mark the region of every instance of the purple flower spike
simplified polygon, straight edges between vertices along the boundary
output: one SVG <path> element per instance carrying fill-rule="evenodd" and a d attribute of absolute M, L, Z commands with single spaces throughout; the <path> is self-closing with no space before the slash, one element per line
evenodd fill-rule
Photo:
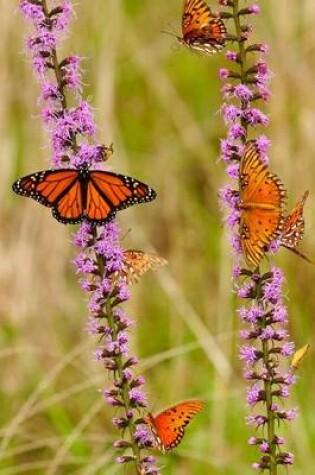
<path fill-rule="evenodd" d="M 285 280 L 282 270 L 266 262 L 266 271 L 262 272 L 260 268 L 247 268 L 247 262 L 254 251 L 255 242 L 265 238 L 259 234 L 259 216 L 255 217 L 254 210 L 244 208 L 243 199 L 252 169 L 244 171 L 245 176 L 241 177 L 243 153 L 246 145 L 250 140 L 254 141 L 264 165 L 269 166 L 269 151 L 272 141 L 260 131 L 269 125 L 270 120 L 260 108 L 260 103 L 269 100 L 271 96 L 269 85 L 273 75 L 265 62 L 269 47 L 264 43 L 250 43 L 252 25 L 245 22 L 254 20 L 253 16 L 260 14 L 260 7 L 256 4 L 249 5 L 245 2 L 234 2 L 230 0 L 219 0 L 219 4 L 223 7 L 222 18 L 237 19 L 233 31 L 228 31 L 228 35 L 231 39 L 231 48 L 226 53 L 226 58 L 229 62 L 229 69 L 223 67 L 219 71 L 219 77 L 224 83 L 221 89 L 223 98 L 220 111 L 227 130 L 226 137 L 221 139 L 221 150 L 220 157 L 226 166 L 226 171 L 229 181 L 233 180 L 233 184 L 224 185 L 219 191 L 220 205 L 224 213 L 224 222 L 229 231 L 233 254 L 236 260 L 233 269 L 234 288 L 237 295 L 244 302 L 237 312 L 242 322 L 247 327 L 240 330 L 240 336 L 244 343 L 239 349 L 239 358 L 244 364 L 244 377 L 250 386 L 247 392 L 246 400 L 253 412 L 259 410 L 260 414 L 252 414 L 248 419 L 248 423 L 261 430 L 262 437 L 257 436 L 250 439 L 249 444 L 257 447 L 260 452 L 260 458 L 252 467 L 262 472 L 277 473 L 277 465 L 289 465 L 293 463 L 293 457 L 288 452 L 279 452 L 279 445 L 284 445 L 284 439 L 277 434 L 280 426 L 279 421 L 287 421 L 295 417 L 295 411 L 280 410 L 288 396 L 290 389 L 296 380 L 288 361 L 294 353 L 294 344 L 290 341 L 287 328 L 288 320 L 288 311 L 284 303 L 283 289 Z M 269 252 L 271 257 L 281 249 L 281 235 L 275 238 L 263 252 Z M 245 212 L 251 219 L 257 221 L 257 229 L 247 226 Z M 265 437 L 267 432 L 274 436 Z M 258 182 L 252 186 L 258 188 Z M 268 424 L 268 432 L 264 429 Z M 260 199 L 255 197 L 252 202 Z M 240 184 L 245 186 L 240 190 Z"/>
<path fill-rule="evenodd" d="M 117 458 L 117 463 L 122 464 L 133 463 L 137 472 L 144 475 L 161 473 L 156 467 L 154 458 L 143 454 L 143 450 L 151 447 L 151 434 L 143 424 L 138 411 L 147 407 L 147 398 L 143 388 L 145 382 L 143 377 L 135 372 L 138 359 L 129 353 L 129 332 L 134 323 L 121 308 L 121 304 L 130 298 L 130 292 L 125 281 L 120 275 L 123 268 L 123 250 L 120 245 L 120 231 L 116 223 L 114 221 L 98 227 L 83 221 L 74 237 L 74 244 L 78 249 L 78 253 L 74 260 L 75 269 L 83 291 L 89 294 L 87 332 L 97 338 L 99 347 L 95 350 L 93 356 L 108 372 L 111 383 L 109 388 L 102 390 L 105 401 L 116 413 L 112 423 L 120 433 L 120 437 L 114 444 L 115 449 L 125 452 Z M 51 163 L 53 168 L 79 168 L 86 166 L 92 169 L 104 169 L 104 163 L 112 148 L 97 143 L 95 135 L 96 127 L 92 106 L 87 101 L 82 99 L 82 79 L 81 58 L 73 54 L 62 59 L 59 49 L 69 33 L 69 24 L 74 15 L 73 6 L 71 0 L 55 0 L 51 2 L 44 2 L 40 0 L 20 0 L 19 8 L 26 21 L 31 23 L 33 30 L 26 41 L 34 71 L 40 83 L 41 94 L 38 102 L 42 108 L 41 117 L 48 132 L 52 151 Z"/>

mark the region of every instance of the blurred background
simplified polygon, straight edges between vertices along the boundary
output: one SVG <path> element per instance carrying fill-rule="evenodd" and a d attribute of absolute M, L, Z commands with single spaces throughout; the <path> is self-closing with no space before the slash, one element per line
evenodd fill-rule
<path fill-rule="evenodd" d="M 154 249 L 169 261 L 169 266 L 154 274 L 147 274 L 133 290 L 127 309 L 137 322 L 132 334 L 132 348 L 141 360 L 140 370 L 145 376 L 153 412 L 181 400 L 194 397 L 207 400 L 207 408 L 192 422 L 182 443 L 175 452 L 160 459 L 165 474 L 180 475 L 202 474 L 246 475 L 252 473 L 250 464 L 256 460 L 257 450 L 247 447 L 246 441 L 255 432 L 246 425 L 245 388 L 237 355 L 239 322 L 235 316 L 236 301 L 231 289 L 231 257 L 217 202 L 217 190 L 225 181 L 223 164 L 218 163 L 219 140 L 226 132 L 218 113 L 220 105 L 220 86 L 216 71 L 226 63 L 223 55 L 209 57 L 190 52 L 160 30 L 180 30 L 182 0 L 83 0 L 76 5 L 77 20 L 73 23 L 64 54 L 74 53 L 84 57 L 85 96 L 95 107 L 99 141 L 114 145 L 115 152 L 109 164 L 114 170 L 134 175 L 158 190 L 158 199 L 150 205 L 135 207 L 119 214 L 123 234 L 130 230 L 123 242 L 124 248 Z M 10 185 L 18 176 L 48 167 L 50 153 L 39 115 L 38 88 L 24 50 L 25 27 L 17 10 L 18 1 L 0 3 L 0 141 L 1 145 L 0 278 L 0 385 L 0 418 L 1 430 L 0 472 L 6 475 L 25 474 L 129 474 L 128 470 L 115 465 L 112 444 L 117 434 L 111 424 L 112 414 L 100 396 L 99 389 L 108 386 L 107 375 L 91 354 L 98 343 L 86 334 L 86 300 L 77 284 L 72 261 L 76 253 L 71 242 L 75 228 L 62 226 L 50 217 L 50 212 L 32 201 L 13 196 Z M 273 96 L 267 110 L 272 120 L 268 133 L 273 141 L 272 167 L 282 178 L 289 191 L 291 205 L 309 188 L 310 194 L 306 207 L 306 234 L 301 248 L 310 258 L 315 259 L 315 140 L 315 100 L 314 87 L 315 65 L 314 0 L 278 1 L 261 1 L 262 16 L 252 19 L 255 24 L 254 40 L 266 42 L 271 45 L 270 66 L 275 74 L 272 85 Z M 286 297 L 290 312 L 290 332 L 298 347 L 309 341 L 311 348 L 299 372 L 300 380 L 287 405 L 299 407 L 300 417 L 287 427 L 288 448 L 297 455 L 293 474 L 314 475 L 315 456 L 314 299 L 315 268 L 283 249 L 275 259 L 286 271 Z"/>

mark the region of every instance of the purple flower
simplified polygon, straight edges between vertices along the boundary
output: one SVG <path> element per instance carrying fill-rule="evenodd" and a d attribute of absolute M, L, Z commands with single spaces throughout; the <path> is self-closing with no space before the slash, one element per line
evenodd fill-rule
<path fill-rule="evenodd" d="M 242 252 L 242 248 L 239 234 L 237 233 L 232 233 L 230 237 L 230 241 L 232 246 L 233 252 L 237 255 L 241 255 L 243 251 Z"/>
<path fill-rule="evenodd" d="M 134 408 L 135 407 L 147 407 L 147 398 L 145 394 L 139 389 L 138 388 L 134 388 L 129 391 L 129 393 L 130 401 Z"/>
<path fill-rule="evenodd" d="M 249 87 L 243 84 L 240 84 L 236 86 L 235 85 L 234 92 L 235 97 L 236 97 L 242 101 L 250 101 L 253 97 L 253 93 L 249 88 Z"/>
<path fill-rule="evenodd" d="M 229 73 L 228 69 L 224 68 L 221 68 L 219 71 L 219 76 L 221 80 L 225 80 L 229 77 Z"/>
<path fill-rule="evenodd" d="M 133 435 L 135 439 L 141 446 L 146 447 L 151 447 L 153 444 L 154 440 L 151 432 L 146 425 L 139 425 Z"/>
<path fill-rule="evenodd" d="M 240 348 L 239 355 L 240 359 L 244 361 L 246 364 L 250 364 L 251 365 L 257 362 L 261 357 L 261 353 L 253 346 L 245 346 L 245 345 Z"/>
<path fill-rule="evenodd" d="M 256 144 L 261 156 L 265 155 L 267 151 L 271 144 L 271 141 L 265 135 L 261 135 L 255 140 Z"/>
<path fill-rule="evenodd" d="M 56 44 L 56 37 L 54 33 L 50 31 L 40 30 L 34 35 L 29 36 L 27 40 L 27 46 L 34 54 L 42 56 L 43 52 L 51 53 L 54 48 L 55 50 Z"/>
<path fill-rule="evenodd" d="M 246 418 L 247 422 L 247 424 L 251 425 L 255 425 L 256 427 L 260 427 L 265 425 L 268 421 L 267 417 L 262 415 L 251 415 Z"/>
<path fill-rule="evenodd" d="M 229 139 L 221 139 L 221 159 L 228 163 L 236 157 L 239 157 L 241 152 L 241 146 L 235 145 L 233 141 Z"/>
<path fill-rule="evenodd" d="M 81 58 L 77 56 L 71 56 L 64 60 L 62 68 L 63 78 L 64 84 L 71 90 L 80 92 L 82 88 L 81 60 Z"/>
<path fill-rule="evenodd" d="M 267 126 L 269 123 L 269 118 L 258 109 L 250 107 L 248 107 L 243 113 L 242 115 L 249 125 L 254 126 L 260 125 L 263 126 Z"/>
<path fill-rule="evenodd" d="M 76 269 L 76 273 L 86 274 L 90 274 L 94 272 L 96 265 L 95 261 L 88 257 L 84 250 L 78 254 L 74 260 L 74 262 Z"/>
<path fill-rule="evenodd" d="M 67 29 L 70 21 L 73 15 L 73 10 L 71 2 L 68 0 L 63 0 L 58 6 L 58 13 L 54 16 L 53 21 L 53 27 L 58 31 L 62 31 Z"/>
<path fill-rule="evenodd" d="M 230 164 L 232 165 L 228 165 L 227 169 L 227 173 L 228 177 L 234 179 L 238 179 L 239 177 L 239 164 Z"/>
<path fill-rule="evenodd" d="M 42 23 L 45 17 L 43 10 L 42 5 L 38 4 L 39 5 L 30 2 L 29 0 L 21 0 L 20 3 L 19 7 L 21 11 L 24 15 L 27 20 L 31 20 L 35 22 L 37 25 Z"/>
<path fill-rule="evenodd" d="M 260 384 L 256 383 L 258 384 L 254 384 L 252 387 L 248 388 L 246 400 L 248 405 L 253 406 L 257 404 L 260 401 L 264 400 L 265 396 L 263 391 L 260 386 Z"/>
<path fill-rule="evenodd" d="M 280 304 L 276 304 L 273 308 L 272 310 L 271 317 L 272 323 L 286 323 L 287 321 L 287 308 Z"/>
<path fill-rule="evenodd" d="M 281 354 L 285 357 L 289 357 L 293 355 L 295 350 L 295 346 L 293 342 L 286 342 L 288 343 L 284 343 L 281 350 Z"/>
<path fill-rule="evenodd" d="M 242 270 L 241 267 L 242 266 L 236 265 L 233 268 L 232 275 L 234 280 L 236 280 L 240 278 Z"/>
<path fill-rule="evenodd" d="M 249 7 L 248 8 L 249 12 L 253 14 L 258 14 L 260 13 L 260 9 L 259 5 L 254 4 Z"/>
<path fill-rule="evenodd" d="M 268 453 L 270 452 L 270 448 L 269 444 L 265 439 L 264 442 L 263 440 L 259 446 L 260 451 L 263 453 Z"/>
<path fill-rule="evenodd" d="M 231 61 L 238 62 L 239 60 L 239 54 L 235 53 L 237 52 L 231 51 L 227 51 L 226 54 L 226 58 Z"/>
<path fill-rule="evenodd" d="M 233 105 L 226 105 L 226 104 L 222 106 L 221 111 L 222 114 L 225 121 L 226 125 L 233 123 L 242 116 L 242 109 L 238 108 Z"/>
<path fill-rule="evenodd" d="M 292 409 L 288 411 L 283 411 L 282 414 L 282 418 L 286 419 L 290 421 L 290 420 L 294 420 L 297 416 L 297 409 Z"/>
<path fill-rule="evenodd" d="M 242 125 L 238 124 L 235 124 L 231 126 L 228 133 L 228 138 L 234 140 L 236 140 L 244 138 L 246 135 L 246 130 Z"/>

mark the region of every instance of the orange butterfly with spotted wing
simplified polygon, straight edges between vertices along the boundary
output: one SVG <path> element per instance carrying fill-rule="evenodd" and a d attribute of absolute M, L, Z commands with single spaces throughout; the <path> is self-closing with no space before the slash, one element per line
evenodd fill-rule
<path fill-rule="evenodd" d="M 203 409 L 205 405 L 202 401 L 194 400 L 183 402 L 171 407 L 160 413 L 155 417 L 150 413 L 143 420 L 149 425 L 155 438 L 156 447 L 162 451 L 169 451 L 176 447 L 181 441 L 185 433 L 185 429 L 195 415 Z"/>
<path fill-rule="evenodd" d="M 184 3 L 182 21 L 182 37 L 177 37 L 179 42 L 190 48 L 212 54 L 224 47 L 226 38 L 226 28 L 222 20 L 216 16 L 210 9 L 205 0 L 185 0 Z"/>
<path fill-rule="evenodd" d="M 241 244 L 246 260 L 251 267 L 256 268 L 258 265 L 271 241 L 279 237 L 282 231 L 284 222 L 283 213 L 286 201 L 286 191 L 279 177 L 271 172 L 266 164 L 261 157 L 259 151 L 255 142 L 247 142 L 244 153 L 240 161 L 240 172 L 239 189 L 240 201 L 239 208 L 241 212 L 240 219 L 240 234 Z"/>
<path fill-rule="evenodd" d="M 32 198 L 47 207 L 52 208 L 52 216 L 63 224 L 74 224 L 85 221 L 95 224 L 103 224 L 113 219 L 117 211 L 139 203 L 152 201 L 156 196 L 155 191 L 147 185 L 131 177 L 105 171 L 91 170 L 85 166 L 78 169 L 67 169 L 47 170 L 34 173 L 19 179 L 12 186 L 13 191 L 20 195 Z"/>
<path fill-rule="evenodd" d="M 120 274 L 121 277 L 125 277 L 127 284 L 133 284 L 138 282 L 141 276 L 145 274 L 148 270 L 156 270 L 158 267 L 166 265 L 168 262 L 157 254 L 152 252 L 145 252 L 138 250 L 125 250 L 123 253 L 123 268 Z"/>
<path fill-rule="evenodd" d="M 313 264 L 313 262 L 297 249 L 298 244 L 300 243 L 304 235 L 304 231 L 305 223 L 303 215 L 304 207 L 307 198 L 310 192 L 306 191 L 288 216 L 285 217 L 283 228 L 281 233 L 280 240 L 281 245 L 299 256 L 308 262 Z"/>

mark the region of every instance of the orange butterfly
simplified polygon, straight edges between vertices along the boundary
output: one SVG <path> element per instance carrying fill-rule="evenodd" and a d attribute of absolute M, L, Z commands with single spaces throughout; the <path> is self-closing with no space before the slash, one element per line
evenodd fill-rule
<path fill-rule="evenodd" d="M 145 252 L 137 250 L 125 250 L 123 253 L 123 269 L 120 273 L 121 276 L 126 278 L 127 284 L 133 284 L 138 282 L 141 276 L 150 270 L 156 270 L 159 266 L 163 266 L 167 264 L 167 261 L 159 256 L 155 253 L 151 252 Z"/>
<path fill-rule="evenodd" d="M 240 236 L 242 248 L 248 263 L 251 267 L 257 267 L 271 241 L 278 237 L 283 228 L 283 210 L 286 200 L 286 191 L 278 176 L 270 172 L 267 165 L 263 161 L 260 156 L 259 150 L 254 142 L 248 142 L 243 155 L 240 161 L 240 176 L 239 185 L 240 201 L 239 208 L 241 212 L 240 221 Z"/>
<path fill-rule="evenodd" d="M 196 400 L 183 402 L 171 407 L 154 417 L 150 412 L 143 420 L 149 425 L 155 438 L 157 448 L 162 451 L 167 451 L 176 447 L 181 441 L 185 432 L 185 428 L 191 420 L 204 406 L 203 402 Z"/>
<path fill-rule="evenodd" d="M 64 169 L 40 171 L 24 177 L 16 181 L 12 187 L 17 194 L 35 199 L 45 206 L 52 208 L 52 216 L 63 224 L 75 224 L 84 220 L 96 224 L 102 224 L 113 219 L 117 211 L 139 203 L 152 201 L 156 196 L 155 191 L 147 185 L 131 177 L 104 171 L 89 170 L 87 166 L 79 169 Z"/>
<path fill-rule="evenodd" d="M 304 206 L 309 193 L 307 190 L 303 195 L 300 201 L 295 206 L 292 211 L 285 219 L 283 227 L 280 238 L 281 245 L 298 255 L 302 258 L 311 263 L 313 262 L 309 259 L 296 248 L 304 236 L 304 228 L 305 224 L 303 214 Z"/>
<path fill-rule="evenodd" d="M 209 53 L 213 53 L 223 48 L 225 44 L 226 34 L 226 28 L 222 20 L 214 15 L 205 1 L 206 0 L 185 0 L 184 4 L 182 20 L 182 37 L 177 37 L 178 41 L 190 48 Z"/>

